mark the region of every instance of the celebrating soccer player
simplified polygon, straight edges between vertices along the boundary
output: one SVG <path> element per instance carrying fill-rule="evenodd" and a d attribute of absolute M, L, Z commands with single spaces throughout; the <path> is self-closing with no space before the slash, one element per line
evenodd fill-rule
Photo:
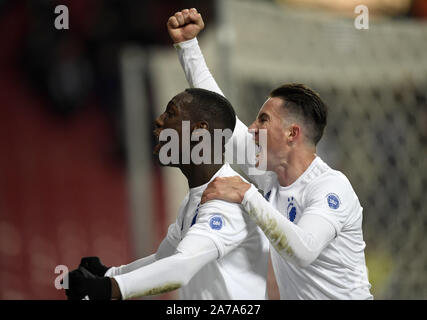
<path fill-rule="evenodd" d="M 87 296 L 92 300 L 105 299 L 126 299 L 163 293 L 180 288 L 180 299 L 266 299 L 266 283 L 268 260 L 268 242 L 255 223 L 244 214 L 242 205 L 219 200 L 200 205 L 201 197 L 209 182 L 218 177 L 239 176 L 228 164 L 223 162 L 222 156 L 226 140 L 221 137 L 219 155 L 214 142 L 206 144 L 210 149 L 197 149 L 197 136 L 213 141 L 215 130 L 230 130 L 231 134 L 235 126 L 236 117 L 232 106 L 222 95 L 203 89 L 188 89 L 171 99 L 165 111 L 155 122 L 155 136 L 160 140 L 154 150 L 162 164 L 178 167 L 187 178 L 190 190 L 181 205 L 175 222 L 169 227 L 167 235 L 160 245 L 156 253 L 126 265 L 108 268 L 102 264 L 98 257 L 87 257 L 82 259 L 79 268 L 69 273 L 69 289 L 65 291 L 69 299 L 81 299 Z M 168 153 L 179 152 L 179 159 L 177 163 L 169 162 Z M 178 137 L 176 141 L 172 139 L 167 143 L 162 137 L 167 132 Z M 198 156 L 200 152 L 211 154 L 200 163 Z M 188 125 L 192 137 L 185 135 L 184 125 Z M 183 148 L 188 143 L 189 149 Z"/>
<path fill-rule="evenodd" d="M 273 90 L 261 108 L 256 119 L 249 128 L 254 130 L 254 140 L 258 143 L 260 129 L 267 129 L 267 148 L 260 150 L 259 157 L 267 163 L 267 170 L 262 174 L 251 174 L 251 164 L 240 166 L 264 193 L 265 199 L 255 188 L 238 177 L 217 177 L 208 186 L 202 195 L 202 203 L 208 204 L 215 198 L 242 205 L 246 213 L 264 232 L 271 244 L 271 256 L 281 299 L 372 299 L 365 260 L 362 227 L 362 207 L 349 181 L 344 174 L 329 167 L 316 153 L 316 146 L 322 136 L 327 120 L 327 107 L 316 92 L 301 84 L 285 84 Z M 207 67 L 195 36 L 204 28 L 204 21 L 195 8 L 183 10 L 170 17 L 167 26 L 190 86 L 204 88 L 222 94 Z M 249 133 L 246 127 L 237 117 L 233 135 L 225 148 L 239 147 Z"/>

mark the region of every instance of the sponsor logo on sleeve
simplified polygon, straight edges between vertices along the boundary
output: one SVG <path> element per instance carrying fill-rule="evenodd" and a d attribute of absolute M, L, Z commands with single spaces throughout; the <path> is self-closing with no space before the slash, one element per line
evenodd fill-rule
<path fill-rule="evenodd" d="M 210 228 L 214 230 L 221 230 L 223 226 L 223 219 L 221 215 L 215 215 L 210 218 L 209 223 Z"/>
<path fill-rule="evenodd" d="M 340 205 L 340 201 L 339 196 L 333 193 L 329 193 L 327 196 L 327 200 L 328 206 L 332 209 L 338 209 Z"/>

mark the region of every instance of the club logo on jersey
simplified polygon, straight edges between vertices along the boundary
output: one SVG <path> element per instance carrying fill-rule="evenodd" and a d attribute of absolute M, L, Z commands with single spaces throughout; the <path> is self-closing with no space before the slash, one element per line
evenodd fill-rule
<path fill-rule="evenodd" d="M 211 217 L 209 221 L 209 226 L 210 224 L 211 229 L 216 230 L 221 230 L 223 226 L 223 221 L 222 216 L 218 215 L 215 215 Z"/>
<path fill-rule="evenodd" d="M 334 194 L 335 193 L 331 193 L 327 195 L 327 200 L 328 206 L 332 209 L 338 209 L 340 205 L 340 201 L 338 195 Z"/>
<path fill-rule="evenodd" d="M 295 198 L 291 197 L 289 198 L 288 198 L 287 215 L 289 220 L 292 222 L 295 220 L 296 214 L 296 208 L 293 202 Z"/>

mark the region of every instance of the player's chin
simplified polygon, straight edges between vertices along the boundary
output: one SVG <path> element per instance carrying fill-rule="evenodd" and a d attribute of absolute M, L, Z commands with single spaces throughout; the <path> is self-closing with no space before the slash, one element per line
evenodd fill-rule
<path fill-rule="evenodd" d="M 269 170 L 268 168 L 269 166 L 266 155 L 264 153 L 260 153 L 256 155 L 255 166 L 258 170 L 264 171 L 268 171 Z"/>
<path fill-rule="evenodd" d="M 179 164 L 175 164 L 169 161 L 171 159 L 167 159 L 167 162 L 163 161 L 162 160 L 160 156 L 160 150 L 163 144 L 161 143 L 160 143 L 154 147 L 153 152 L 154 157 L 157 161 L 158 164 L 163 167 L 179 167 Z"/>

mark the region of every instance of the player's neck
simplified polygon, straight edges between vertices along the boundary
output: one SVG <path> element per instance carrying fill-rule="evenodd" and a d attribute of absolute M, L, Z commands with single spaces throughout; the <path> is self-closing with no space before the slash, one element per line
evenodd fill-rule
<path fill-rule="evenodd" d="M 205 164 L 197 165 L 191 164 L 189 165 L 181 166 L 180 168 L 182 172 L 186 177 L 188 182 L 189 188 L 194 188 L 200 186 L 209 182 L 214 175 L 219 171 L 223 164 Z"/>
<path fill-rule="evenodd" d="M 282 161 L 280 165 L 274 170 L 278 176 L 279 184 L 282 186 L 288 186 L 295 182 L 308 168 L 316 157 L 315 149 L 313 150 L 299 150 L 299 152 L 290 153 L 287 158 Z"/>

